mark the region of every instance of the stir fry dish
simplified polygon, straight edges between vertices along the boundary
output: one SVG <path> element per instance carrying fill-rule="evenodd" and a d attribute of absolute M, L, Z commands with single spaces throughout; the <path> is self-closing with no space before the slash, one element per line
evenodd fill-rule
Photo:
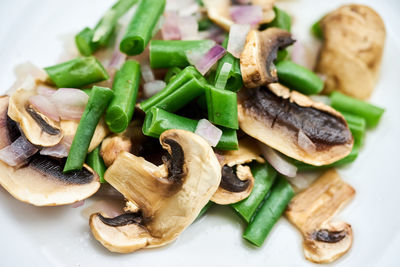
<path fill-rule="evenodd" d="M 343 180 L 334 168 L 353 163 L 365 142 L 365 131 L 378 125 L 385 109 L 367 102 L 378 80 L 385 39 L 385 27 L 379 15 L 368 6 L 353 4 L 345 5 L 325 15 L 310 27 L 310 33 L 322 44 L 314 67 L 310 69 L 296 54 L 301 46 L 291 32 L 292 16 L 277 6 L 274 0 L 118 0 L 93 27 L 87 27 L 75 35 L 76 53 L 71 59 L 42 69 L 28 63 L 20 66 L 18 79 L 6 95 L 0 97 L 0 184 L 16 199 L 37 206 L 84 205 L 84 200 L 90 198 L 102 199 L 90 214 L 89 223 L 92 234 L 104 247 L 113 252 L 128 253 L 142 249 L 163 246 L 176 240 L 180 234 L 213 205 L 228 205 L 245 226 L 243 239 L 260 248 L 279 219 L 284 215 L 302 234 L 305 259 L 317 263 L 329 263 L 339 258 L 351 248 L 353 239 L 352 226 L 348 223 L 334 220 L 335 215 L 355 196 L 355 189 Z M 306 182 L 302 174 L 307 171 L 321 176 L 313 181 Z"/>

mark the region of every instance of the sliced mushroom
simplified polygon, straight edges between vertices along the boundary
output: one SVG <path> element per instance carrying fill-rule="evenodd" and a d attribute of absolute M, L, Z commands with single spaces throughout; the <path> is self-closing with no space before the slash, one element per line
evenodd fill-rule
<path fill-rule="evenodd" d="M 38 111 L 29 104 L 29 98 L 37 93 L 34 89 L 27 90 L 25 89 L 21 88 L 12 94 L 9 101 L 8 116 L 18 124 L 25 136 L 32 144 L 43 147 L 49 147 L 57 145 L 61 140 L 63 136 L 59 123 L 52 120 Z"/>
<path fill-rule="evenodd" d="M 49 206 L 69 204 L 82 200 L 90 196 L 96 192 L 100 186 L 99 178 L 92 169 L 85 165 L 81 171 L 66 174 L 62 173 L 64 161 L 57 160 L 36 154 L 29 159 L 28 165 L 18 169 L 10 166 L 0 161 L 0 184 L 12 195 L 21 201 L 29 203 L 38 206 Z M 20 134 L 16 125 L 11 119 L 7 119 L 8 97 L 0 97 L 0 116 L 1 120 L 0 129 L 0 149 L 10 144 L 16 136 Z"/>
<path fill-rule="evenodd" d="M 240 64 L 242 76 L 244 84 L 247 88 L 254 88 L 260 86 L 267 85 L 268 83 L 277 82 L 278 80 L 276 69 L 273 62 L 276 59 L 278 50 L 287 47 L 295 42 L 290 33 L 284 30 L 276 28 L 269 28 L 263 31 L 251 30 L 247 36 L 246 42 L 240 58 Z"/>
<path fill-rule="evenodd" d="M 132 252 L 141 248 L 162 246 L 175 240 L 182 231 L 194 221 L 201 209 L 205 206 L 220 184 L 221 176 L 221 170 L 217 159 L 211 148 L 204 139 L 190 132 L 181 130 L 168 130 L 161 135 L 160 139 L 161 145 L 169 152 L 164 164 L 157 167 L 144 159 L 125 152 L 120 153 L 117 158 L 107 171 L 104 178 L 115 188 L 123 194 L 127 200 L 136 203 L 140 209 L 140 213 L 130 213 L 114 218 L 106 218 L 100 214 L 93 214 L 90 219 L 90 225 L 95 238 L 111 251 L 123 253 Z"/>
<path fill-rule="evenodd" d="M 374 88 L 378 78 L 385 41 L 386 33 L 384 23 L 381 17 L 371 8 L 364 5 L 351 4 L 342 6 L 324 17 L 320 23 L 323 33 L 324 38 L 322 47 L 316 69 L 326 77 L 325 86 L 325 92 L 328 93 L 334 90 L 338 90 L 348 95 L 362 99 L 367 99 L 371 94 Z"/>
<path fill-rule="evenodd" d="M 288 218 L 302 233 L 304 239 L 303 244 L 305 257 L 309 260 L 316 263 L 328 263 L 337 259 L 349 250 L 352 244 L 353 236 L 351 225 L 344 222 L 332 222 L 331 219 L 355 196 L 355 190 L 349 185 L 342 180 L 336 171 L 332 169 L 326 172 L 307 189 L 294 197 L 290 203 L 286 212 Z"/>
<path fill-rule="evenodd" d="M 274 5 L 276 0 L 251 0 L 252 5 L 256 5 L 261 6 L 263 13 L 263 17 L 261 21 L 260 20 L 260 24 L 268 23 L 273 21 L 275 17 L 275 13 L 273 9 Z"/>
<path fill-rule="evenodd" d="M 215 153 L 218 159 L 222 169 L 222 176 L 220 186 L 211 199 L 214 202 L 221 205 L 225 205 L 238 202 L 248 197 L 253 189 L 254 183 L 254 178 L 249 167 L 241 164 L 249 163 L 255 160 L 261 163 L 266 162 L 263 158 L 259 156 L 261 153 L 255 140 L 249 137 L 246 137 L 239 140 L 239 149 L 232 151 L 216 151 Z"/>
<path fill-rule="evenodd" d="M 238 95 L 238 115 L 240 128 L 246 133 L 256 139 L 290 157 L 316 166 L 325 165 L 332 163 L 344 157 L 350 153 L 353 145 L 353 138 L 345 120 L 341 114 L 332 108 L 321 103 L 315 102 L 310 98 L 295 91 L 290 92 L 288 88 L 276 83 L 268 85 L 268 88 L 263 87 L 245 90 L 241 90 Z"/>

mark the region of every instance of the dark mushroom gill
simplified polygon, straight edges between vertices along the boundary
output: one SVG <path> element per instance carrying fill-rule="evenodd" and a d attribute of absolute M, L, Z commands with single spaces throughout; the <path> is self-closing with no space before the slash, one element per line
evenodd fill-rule
<path fill-rule="evenodd" d="M 184 175 L 184 153 L 182 148 L 179 143 L 171 139 L 166 139 L 162 141 L 169 146 L 171 150 L 171 155 L 166 153 L 165 158 L 165 164 L 167 164 L 168 170 L 168 180 L 169 180 L 175 183 L 180 183 L 182 182 L 182 178 Z"/>
<path fill-rule="evenodd" d="M 249 186 L 251 181 L 247 180 L 243 181 L 239 179 L 235 173 L 234 172 L 233 168 L 226 165 L 225 164 L 222 168 L 222 174 L 220 186 L 224 189 L 231 192 L 242 192 L 246 190 Z"/>
<path fill-rule="evenodd" d="M 322 229 L 317 231 L 312 234 L 312 239 L 322 242 L 331 243 L 335 243 L 340 241 L 345 238 L 347 234 L 346 231 L 330 231 L 326 229 Z"/>
<path fill-rule="evenodd" d="M 284 126 L 290 130 L 297 132 L 301 130 L 317 145 L 317 149 L 326 145 L 341 145 L 349 142 L 352 137 L 350 131 L 347 129 L 345 121 L 341 118 L 320 110 L 310 107 L 303 107 L 296 104 L 287 99 L 281 98 L 265 87 L 261 87 L 250 90 L 242 90 L 240 94 L 240 102 L 247 111 L 269 123 L 268 127 L 273 128 L 276 123 Z"/>
<path fill-rule="evenodd" d="M 267 82 L 277 82 L 278 78 L 275 72 L 275 69 L 274 62 L 277 57 L 278 53 L 278 50 L 283 49 L 291 45 L 296 41 L 292 38 L 290 33 L 282 31 L 282 32 L 273 37 L 276 37 L 274 38 L 270 38 L 273 40 L 269 43 L 268 44 L 269 48 L 269 52 L 266 59 L 266 64 L 267 72 L 269 76 L 269 81 Z"/>
<path fill-rule="evenodd" d="M 110 226 L 115 227 L 123 226 L 133 224 L 138 224 L 138 225 L 142 224 L 143 218 L 141 212 L 136 212 L 134 213 L 128 213 L 122 214 L 113 218 L 107 218 L 103 216 L 99 213 L 97 214 L 100 220 L 105 224 Z"/>
<path fill-rule="evenodd" d="M 39 126 L 44 132 L 50 135 L 56 135 L 60 134 L 60 130 L 54 128 L 45 121 L 33 108 L 29 107 L 27 107 L 26 110 L 28 113 L 32 118 Z"/>

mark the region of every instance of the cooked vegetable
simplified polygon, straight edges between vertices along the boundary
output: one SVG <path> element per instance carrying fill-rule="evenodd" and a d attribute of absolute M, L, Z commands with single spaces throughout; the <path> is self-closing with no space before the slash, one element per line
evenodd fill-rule
<path fill-rule="evenodd" d="M 87 104 L 83 115 L 81 119 L 71 146 L 70 152 L 67 159 L 64 169 L 64 173 L 79 170 L 81 169 L 85 160 L 91 140 L 95 131 L 97 125 L 102 115 L 107 107 L 113 96 L 113 93 L 110 89 L 96 86 L 94 86 L 91 92 L 89 100 Z"/>
<path fill-rule="evenodd" d="M 220 129 L 214 125 L 209 121 L 206 119 L 200 119 L 196 127 L 196 129 L 194 133 L 204 138 L 210 146 L 215 147 L 216 147 L 220 140 L 223 133 L 221 129 Z"/>
<path fill-rule="evenodd" d="M 89 56 L 93 54 L 97 49 L 98 45 L 92 42 L 94 31 L 88 27 L 86 27 L 75 36 L 75 42 L 78 49 L 81 55 L 85 56 Z"/>
<path fill-rule="evenodd" d="M 165 76 L 164 80 L 167 84 L 168 83 L 173 79 L 177 76 L 176 75 L 182 71 L 183 70 L 177 67 L 173 67 L 169 69 Z"/>
<path fill-rule="evenodd" d="M 114 93 L 114 96 L 107 109 L 106 114 L 106 122 L 112 132 L 117 133 L 123 132 L 127 127 L 132 118 L 136 102 L 140 80 L 140 66 L 138 62 L 134 60 L 127 60 L 121 68 L 115 75 L 112 89 Z"/>
<path fill-rule="evenodd" d="M 329 263 L 340 257 L 349 250 L 352 244 L 353 236 L 351 226 L 345 222 L 337 221 L 331 222 L 332 218 L 354 197 L 355 191 L 351 186 L 343 181 L 335 170 L 332 169 L 326 172 L 319 178 L 308 188 L 294 197 L 290 203 L 286 212 L 288 219 L 301 231 L 304 240 L 303 243 L 305 257 L 309 260 L 316 263 Z"/>
<path fill-rule="evenodd" d="M 384 109 L 361 100 L 356 99 L 345 95 L 339 92 L 333 92 L 330 96 L 331 102 L 331 106 L 337 110 L 345 112 L 359 116 L 365 119 L 368 127 L 375 127 L 379 123 L 380 119 L 383 114 L 385 110 Z"/>
<path fill-rule="evenodd" d="M 126 54 L 131 55 L 137 55 L 143 52 L 153 35 L 153 32 L 164 10 L 166 2 L 165 0 L 141 0 L 129 24 L 126 32 L 120 44 L 120 50 Z"/>
<path fill-rule="evenodd" d="M 96 173 L 97 173 L 100 179 L 100 183 L 104 183 L 106 182 L 104 179 L 104 174 L 106 170 L 106 167 L 102 158 L 100 155 L 100 147 L 97 147 L 97 148 L 87 155 L 86 162 L 94 171 Z"/>
<path fill-rule="evenodd" d="M 362 146 L 365 135 L 366 129 L 366 120 L 363 118 L 359 116 L 347 113 L 341 112 L 344 117 L 354 138 L 355 141 L 355 145 Z"/>
<path fill-rule="evenodd" d="M 324 84 L 321 78 L 320 78 L 314 73 L 306 68 L 291 61 L 287 60 L 277 62 L 276 66 L 279 82 L 289 87 L 290 89 L 298 91 L 306 95 L 318 94 L 322 91 Z"/>
<path fill-rule="evenodd" d="M 283 177 L 279 176 L 276 182 L 272 188 L 271 192 L 256 214 L 255 213 L 254 218 L 247 227 L 244 232 L 243 237 L 250 242 L 257 246 L 261 246 L 265 240 L 269 233 L 284 211 L 285 211 L 286 207 L 294 195 L 294 191 L 290 185 Z"/>
<path fill-rule="evenodd" d="M 150 63 L 152 68 L 167 68 L 176 67 L 183 68 L 190 65 L 189 61 L 187 57 L 187 53 L 194 53 L 203 54 L 210 50 L 215 44 L 215 42 L 211 40 L 183 40 L 185 41 L 177 40 L 152 40 L 150 43 Z"/>
<path fill-rule="evenodd" d="M 59 88 L 79 88 L 89 84 L 106 80 L 110 77 L 109 76 L 104 68 L 101 64 L 96 58 L 91 56 L 92 57 L 86 57 L 78 58 L 62 63 L 52 66 L 44 68 L 52 82 Z"/>
<path fill-rule="evenodd" d="M 241 201 L 237 203 L 232 204 L 232 207 L 248 224 L 255 213 L 255 212 L 270 190 L 274 182 L 277 175 L 277 172 L 267 163 L 262 164 L 258 163 L 253 163 L 255 164 L 250 165 L 252 173 L 255 179 L 254 187 L 251 193 L 248 198 Z"/>
<path fill-rule="evenodd" d="M 283 10 L 275 6 L 274 5 L 273 9 L 275 13 L 275 18 L 269 23 L 264 26 L 269 27 L 274 27 L 278 28 L 283 29 L 289 32 L 291 31 L 291 18 L 289 14 L 288 14 Z"/>
<path fill-rule="evenodd" d="M 319 20 L 315 22 L 311 27 L 311 33 L 317 38 L 321 40 L 323 39 L 323 33 L 321 27 L 321 20 Z"/>

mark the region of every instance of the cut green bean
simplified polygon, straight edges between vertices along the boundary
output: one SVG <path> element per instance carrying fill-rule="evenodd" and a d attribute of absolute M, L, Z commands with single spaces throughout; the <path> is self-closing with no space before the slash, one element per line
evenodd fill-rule
<path fill-rule="evenodd" d="M 86 162 L 99 176 L 100 180 L 101 183 L 105 183 L 104 174 L 106 170 L 106 167 L 104 162 L 101 156 L 100 155 L 100 146 L 99 146 L 90 153 L 87 155 Z"/>
<path fill-rule="evenodd" d="M 87 57 L 78 58 L 65 62 L 52 66 L 44 68 L 52 82 L 59 88 L 79 88 L 89 84 L 106 80 L 110 77 L 109 76 L 104 68 L 98 60 L 95 57 L 91 56 Z"/>
<path fill-rule="evenodd" d="M 276 63 L 280 61 L 282 61 L 288 59 L 289 54 L 287 49 L 281 49 L 283 50 L 278 50 L 277 55 L 277 57 L 275 61 L 274 62 Z"/>
<path fill-rule="evenodd" d="M 198 122 L 198 121 L 174 114 L 161 109 L 156 107 L 152 107 L 146 114 L 142 130 L 145 135 L 157 138 L 166 130 L 175 129 L 187 130 L 188 131 L 195 132 Z M 216 147 L 217 149 L 226 150 L 238 150 L 238 141 L 237 136 L 235 130 L 223 127 L 219 127 L 223 132 L 220 140 Z"/>
<path fill-rule="evenodd" d="M 67 160 L 64 168 L 64 172 L 68 172 L 77 170 L 81 169 L 85 160 L 91 140 L 95 131 L 97 125 L 108 104 L 111 100 L 113 96 L 113 91 L 107 88 L 100 87 L 94 86 L 91 92 L 89 99 L 79 123 L 75 136 L 73 140 Z"/>
<path fill-rule="evenodd" d="M 362 146 L 366 130 L 366 122 L 364 118 L 351 114 L 342 112 L 342 116 L 343 115 L 354 138 L 354 141 L 355 145 Z"/>
<path fill-rule="evenodd" d="M 274 7 L 273 9 L 275 13 L 275 17 L 274 20 L 266 25 L 267 29 L 269 27 L 275 27 L 280 28 L 286 30 L 290 32 L 291 30 L 291 18 L 289 14 L 275 6 Z"/>
<path fill-rule="evenodd" d="M 88 56 L 92 55 L 97 49 L 98 45 L 93 43 L 92 40 L 94 32 L 93 30 L 87 27 L 80 32 L 75 36 L 75 42 L 78 49 L 81 55 Z"/>
<path fill-rule="evenodd" d="M 375 127 L 378 123 L 385 110 L 384 109 L 366 102 L 343 94 L 335 91 L 330 95 L 331 101 L 331 106 L 336 109 L 340 111 L 346 112 L 352 114 L 362 117 L 365 119 L 368 127 Z"/>
<path fill-rule="evenodd" d="M 212 21 L 207 17 L 205 18 L 204 18 L 199 21 L 198 22 L 198 30 L 201 31 L 205 31 L 207 30 L 214 25 Z"/>
<path fill-rule="evenodd" d="M 176 75 L 182 71 L 183 70 L 177 67 L 173 67 L 169 69 L 164 78 L 164 80 L 167 84 L 173 79 L 177 76 Z"/>
<path fill-rule="evenodd" d="M 201 218 L 214 204 L 212 201 L 209 201 L 201 210 L 196 219 L 194 220 L 197 220 Z"/>
<path fill-rule="evenodd" d="M 120 50 L 126 54 L 131 55 L 137 55 L 143 52 L 148 43 L 152 37 L 155 28 L 160 18 L 164 11 L 166 0 L 141 0 L 128 26 L 128 28 L 120 44 Z"/>
<path fill-rule="evenodd" d="M 291 61 L 287 60 L 282 60 L 284 61 L 277 62 L 276 66 L 279 82 L 289 87 L 290 89 L 295 90 L 307 95 L 316 94 L 320 93 L 322 91 L 324 84 L 321 78 L 320 78 L 314 73 L 310 70 Z"/>
<path fill-rule="evenodd" d="M 176 75 L 174 79 L 170 81 L 165 88 L 153 96 L 147 99 L 140 103 L 140 108 L 146 113 L 151 107 L 156 106 L 171 112 L 178 110 L 192 100 L 201 95 L 204 91 L 205 80 L 197 70 L 193 67 L 189 66 Z"/>
<path fill-rule="evenodd" d="M 323 32 L 321 26 L 321 20 L 316 21 L 313 25 L 312 24 L 311 31 L 312 35 L 321 40 L 323 39 Z"/>
<path fill-rule="evenodd" d="M 110 104 L 107 109 L 106 114 L 106 122 L 110 130 L 115 133 L 119 133 L 124 131 L 127 127 L 132 118 L 136 102 L 140 80 L 140 66 L 138 62 L 134 60 L 127 60 L 121 68 L 121 69 L 117 71 L 114 80 L 112 90 L 113 88 L 114 96 Z"/>
<path fill-rule="evenodd" d="M 211 40 L 191 40 L 187 41 L 175 40 L 152 40 L 150 43 L 150 64 L 152 68 L 165 68 L 178 67 L 183 68 L 190 65 L 186 54 L 190 51 L 194 53 L 202 53 L 206 52 L 215 45 L 215 42 Z"/>
<path fill-rule="evenodd" d="M 237 94 L 231 91 L 218 89 L 210 85 L 206 85 L 205 88 L 206 97 L 208 114 L 208 118 L 212 123 L 229 128 L 234 129 L 238 129 L 239 125 L 238 124 L 237 96 Z"/>
<path fill-rule="evenodd" d="M 276 177 L 277 173 L 274 168 L 267 163 L 263 164 L 258 163 L 254 163 L 250 165 L 252 173 L 255 179 L 254 186 L 251 193 L 249 197 L 237 203 L 231 205 L 234 210 L 248 223 L 249 223 L 254 214 L 261 203 L 265 198 L 271 188 Z"/>
<path fill-rule="evenodd" d="M 271 192 L 256 214 L 255 214 L 254 218 L 247 227 L 244 232 L 243 237 L 244 238 L 253 244 L 260 247 L 264 242 L 269 233 L 278 220 L 281 216 L 290 201 L 294 195 L 294 191 L 288 182 L 282 177 L 278 176 L 277 180 L 273 187 L 272 186 Z"/>

